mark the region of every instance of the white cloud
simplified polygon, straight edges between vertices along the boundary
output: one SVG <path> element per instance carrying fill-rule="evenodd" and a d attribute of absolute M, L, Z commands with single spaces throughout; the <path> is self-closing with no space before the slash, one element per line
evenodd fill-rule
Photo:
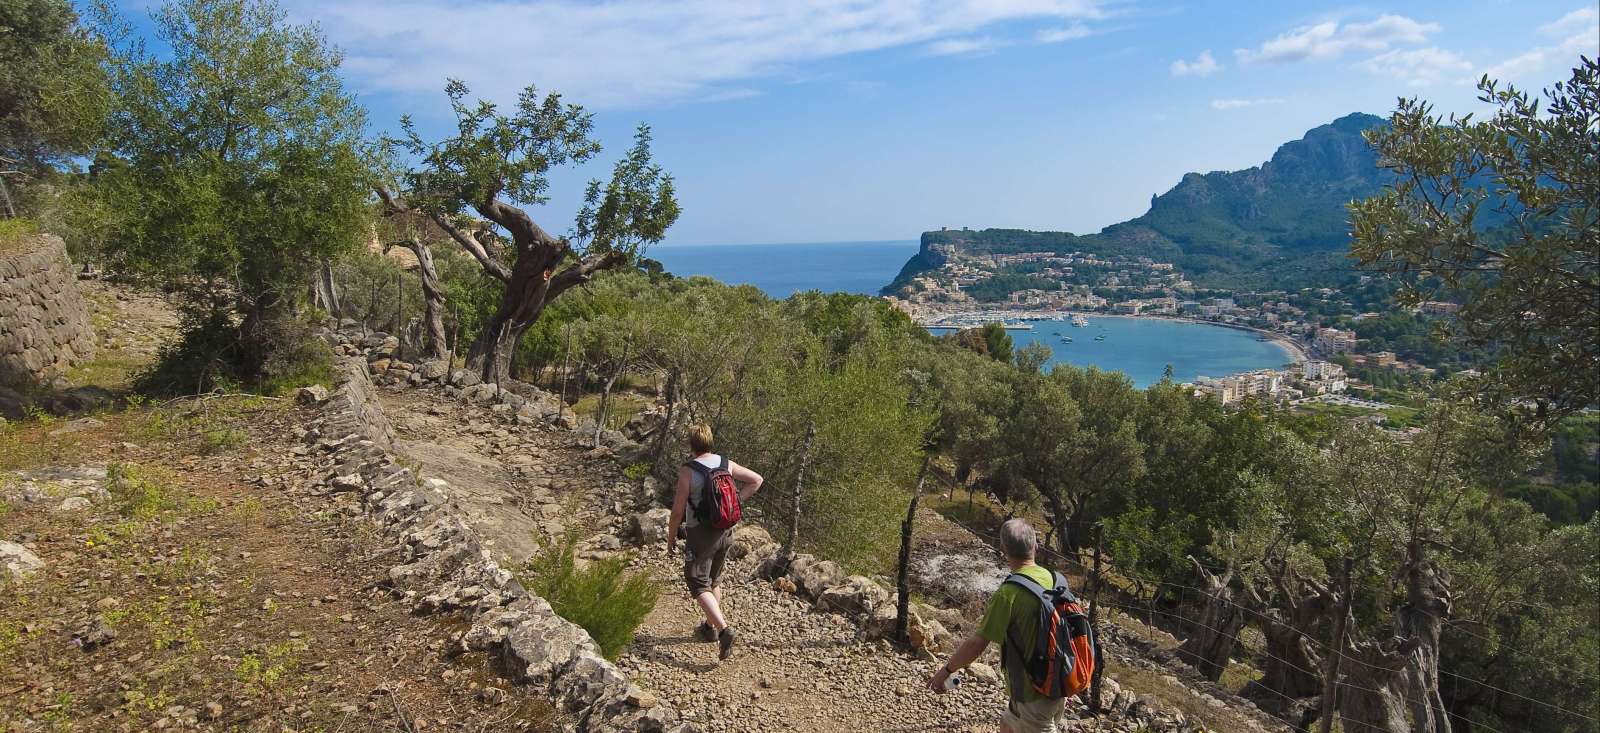
<path fill-rule="evenodd" d="M 1559 19 L 1541 27 L 1540 31 L 1550 36 L 1571 33 L 1557 44 L 1536 46 L 1528 51 L 1488 67 L 1481 72 L 1493 79 L 1527 83 L 1543 84 L 1554 79 L 1532 78 L 1534 74 L 1550 70 L 1557 65 L 1566 68 L 1576 66 L 1581 55 L 1587 55 L 1591 58 L 1600 58 L 1600 15 L 1592 7 L 1571 12 Z"/>
<path fill-rule="evenodd" d="M 1214 109 L 1223 111 L 1257 106 L 1283 104 L 1285 100 L 1281 98 L 1255 98 L 1251 99 L 1241 98 L 1214 99 L 1209 105 Z"/>
<path fill-rule="evenodd" d="M 1205 50 L 1193 61 L 1188 61 L 1181 59 L 1173 61 L 1170 68 L 1172 76 L 1192 76 L 1206 77 L 1223 68 L 1216 62 L 1209 49 Z"/>
<path fill-rule="evenodd" d="M 449 0 L 285 0 L 293 17 L 318 21 L 331 39 L 346 51 L 351 73 L 365 89 L 436 94 L 449 76 L 465 79 L 477 95 L 508 101 L 527 83 L 560 91 L 571 100 L 593 108 L 632 107 L 715 95 L 726 85 L 738 87 L 815 60 L 891 48 L 923 46 L 931 52 L 974 52 L 982 30 L 1020 21 L 1067 22 L 1065 39 L 1076 25 L 1106 17 L 1100 0 L 782 0 L 609 0 L 495 0 L 464 4 Z"/>
<path fill-rule="evenodd" d="M 1093 30 L 1088 26 L 1082 23 L 1075 23 L 1069 26 L 1057 28 L 1049 28 L 1039 31 L 1036 35 L 1037 42 L 1043 44 L 1051 44 L 1084 38 L 1093 35 Z"/>
<path fill-rule="evenodd" d="M 1600 13 L 1593 7 L 1585 7 L 1568 13 L 1558 20 L 1541 26 L 1540 31 L 1548 36 L 1563 36 L 1574 33 L 1585 32 L 1596 35 L 1600 35 Z"/>
<path fill-rule="evenodd" d="M 1468 82 L 1472 77 L 1473 64 L 1458 54 L 1434 47 L 1411 50 L 1392 50 L 1361 62 L 1361 67 L 1377 75 L 1400 79 L 1413 86 L 1426 86 L 1440 81 L 1455 82 Z"/>
<path fill-rule="evenodd" d="M 1371 21 L 1360 23 L 1342 23 L 1338 21 L 1328 21 L 1298 28 L 1265 42 L 1255 50 L 1237 49 L 1234 54 L 1241 64 L 1335 59 L 1350 50 L 1383 51 L 1397 44 L 1423 42 L 1429 34 L 1439 32 L 1440 26 L 1435 23 L 1424 23 L 1399 15 L 1383 15 Z"/>
<path fill-rule="evenodd" d="M 939 56 L 962 55 L 977 55 L 989 53 L 1004 44 L 990 37 L 979 37 L 944 39 L 928 44 L 925 50 L 930 55 Z"/>

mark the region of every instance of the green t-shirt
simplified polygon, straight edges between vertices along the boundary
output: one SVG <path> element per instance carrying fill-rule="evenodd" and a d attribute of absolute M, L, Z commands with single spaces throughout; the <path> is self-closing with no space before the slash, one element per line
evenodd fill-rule
<path fill-rule="evenodd" d="M 1004 670 L 1009 694 L 1020 688 L 1023 692 L 1021 702 L 1025 703 L 1044 699 L 1034 689 L 1027 679 L 1023 665 L 1036 640 L 1040 610 L 1039 601 L 1027 590 L 1013 583 L 1003 583 L 992 596 L 978 630 L 979 635 L 992 643 L 1006 645 L 1009 637 L 1022 647 L 1006 650 Z M 1016 571 L 1034 580 L 1047 589 L 1053 587 L 1054 577 L 1051 571 L 1035 564 L 1029 564 Z"/>

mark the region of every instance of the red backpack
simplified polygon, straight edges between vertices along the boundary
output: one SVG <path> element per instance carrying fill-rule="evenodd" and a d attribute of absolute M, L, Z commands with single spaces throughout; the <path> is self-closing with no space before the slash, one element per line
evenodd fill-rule
<path fill-rule="evenodd" d="M 1023 657 L 1027 680 L 1036 693 L 1047 698 L 1063 698 L 1078 694 L 1089 687 L 1099 655 L 1097 640 L 1079 601 L 1071 592 L 1064 577 L 1058 573 L 1053 573 L 1055 587 L 1047 590 L 1031 578 L 1020 573 L 1013 573 L 1003 581 L 1023 587 L 1039 601 L 1041 610 L 1035 644 Z M 1003 664 L 1005 655 L 1022 652 L 1009 638 L 1002 648 Z M 1014 699 L 1021 699 L 1021 689 L 1012 691 Z"/>
<path fill-rule="evenodd" d="M 720 530 L 725 530 L 734 526 L 742 517 L 737 486 L 728 468 L 729 464 L 727 457 L 722 456 L 718 467 L 711 468 L 696 460 L 691 460 L 685 463 L 703 477 L 703 486 L 698 502 L 693 502 L 696 520 Z"/>

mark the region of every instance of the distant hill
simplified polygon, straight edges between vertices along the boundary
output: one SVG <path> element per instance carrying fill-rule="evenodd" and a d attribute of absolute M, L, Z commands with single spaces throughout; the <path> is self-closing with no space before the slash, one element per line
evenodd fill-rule
<path fill-rule="evenodd" d="M 1351 270 L 1343 255 L 1348 245 L 1348 221 L 1345 203 L 1377 194 L 1391 174 L 1378 168 L 1376 154 L 1361 136 L 1363 131 L 1388 124 L 1383 118 L 1357 112 L 1308 131 L 1303 138 L 1283 144 L 1265 164 L 1244 170 L 1186 174 L 1173 189 L 1154 198 L 1146 214 L 1088 235 L 1007 229 L 933 231 L 922 234 L 922 250 L 906 264 L 886 292 L 896 289 L 917 274 L 940 265 L 940 256 L 928 248 L 932 244 L 951 244 L 972 252 L 1074 251 L 1147 256 L 1175 263 L 1200 287 L 1248 288 L 1274 284 L 1309 284 L 1336 280 Z"/>

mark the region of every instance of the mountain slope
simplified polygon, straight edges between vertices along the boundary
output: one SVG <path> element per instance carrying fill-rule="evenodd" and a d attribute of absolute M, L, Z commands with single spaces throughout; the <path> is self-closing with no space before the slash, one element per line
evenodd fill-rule
<path fill-rule="evenodd" d="M 1282 145 L 1264 165 L 1243 170 L 1187 174 L 1169 192 L 1153 198 L 1151 208 L 1144 215 L 1088 235 L 996 229 L 928 232 L 922 235 L 923 246 L 886 291 L 895 289 L 920 272 L 937 267 L 941 259 L 934 245 L 954 245 L 973 252 L 1073 251 L 1150 256 L 1159 261 L 1173 261 L 1199 285 L 1214 287 L 1251 287 L 1269 282 L 1323 280 L 1330 271 L 1346 272 L 1343 256 L 1348 240 L 1347 202 L 1377 194 L 1391 174 L 1377 167 L 1377 156 L 1362 136 L 1362 131 L 1387 124 L 1382 118 L 1357 112 L 1308 131 L 1303 138 Z"/>

